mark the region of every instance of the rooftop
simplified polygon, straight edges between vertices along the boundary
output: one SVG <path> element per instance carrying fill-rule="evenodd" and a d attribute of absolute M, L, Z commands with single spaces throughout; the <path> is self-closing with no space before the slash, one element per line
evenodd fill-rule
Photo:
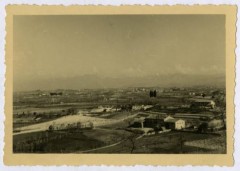
<path fill-rule="evenodd" d="M 209 103 L 214 101 L 210 99 L 193 99 L 195 103 L 196 102 L 209 102 Z"/>
<path fill-rule="evenodd" d="M 175 119 L 169 119 L 165 120 L 165 122 L 170 123 L 174 123 L 180 120 L 183 120 L 181 119 L 177 119 L 173 118 Z"/>
<path fill-rule="evenodd" d="M 147 117 L 145 118 L 154 119 L 162 119 L 164 118 L 160 116 L 155 114 L 151 114 Z"/>

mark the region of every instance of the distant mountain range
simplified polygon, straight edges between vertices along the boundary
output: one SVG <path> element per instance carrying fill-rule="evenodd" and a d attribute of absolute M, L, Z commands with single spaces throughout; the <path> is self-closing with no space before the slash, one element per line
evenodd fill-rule
<path fill-rule="evenodd" d="M 163 75 L 153 76 L 131 77 L 120 77 L 116 78 L 100 76 L 96 75 L 87 75 L 75 77 L 61 78 L 42 79 L 36 78 L 33 80 L 21 80 L 17 82 L 14 82 L 14 91 L 29 90 L 40 89 L 44 90 L 45 89 L 79 89 L 88 88 L 92 89 L 97 88 L 114 88 L 137 87 L 151 87 L 158 86 L 160 87 L 177 86 L 175 87 L 182 86 L 186 87 L 191 86 L 210 86 L 225 87 L 225 76 L 221 75 L 193 75 L 175 74 L 173 75 Z"/>

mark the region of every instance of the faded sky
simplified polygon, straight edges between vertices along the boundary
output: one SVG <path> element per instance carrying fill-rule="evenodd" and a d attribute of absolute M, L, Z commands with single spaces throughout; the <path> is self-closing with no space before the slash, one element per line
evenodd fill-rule
<path fill-rule="evenodd" d="M 50 88 L 61 88 L 56 86 L 61 83 L 56 80 L 68 81 L 69 77 L 79 79 L 88 75 L 112 79 L 130 77 L 134 78 L 138 77 L 169 75 L 177 74 L 198 76 L 211 75 L 225 75 L 225 17 L 222 15 L 134 15 L 124 15 L 112 16 L 14 16 L 14 54 L 13 58 L 14 74 L 14 90 L 42 89 L 49 89 L 48 84 L 55 84 Z M 86 87 L 79 85 L 80 88 L 89 88 L 87 83 Z M 105 87 L 111 87 L 111 85 L 106 83 Z M 71 83 L 75 84 L 72 78 Z M 70 87 L 60 87 L 63 88 L 72 88 Z"/>

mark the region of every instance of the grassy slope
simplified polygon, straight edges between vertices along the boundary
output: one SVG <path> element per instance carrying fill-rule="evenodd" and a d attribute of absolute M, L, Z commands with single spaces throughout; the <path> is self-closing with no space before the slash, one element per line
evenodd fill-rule
<path fill-rule="evenodd" d="M 111 130 L 101 129 L 97 129 L 95 130 L 86 130 L 79 132 L 67 132 L 63 131 L 59 132 L 46 132 L 48 131 L 22 134 L 17 135 L 13 136 L 13 141 L 15 146 L 17 144 L 20 142 L 31 142 L 34 140 L 39 139 L 46 139 L 47 136 L 48 141 L 46 142 L 40 143 L 37 148 L 34 152 L 41 153 L 71 153 L 92 149 L 97 148 L 121 141 L 122 134 L 126 134 L 129 133 L 122 130 Z"/>
<path fill-rule="evenodd" d="M 136 147 L 134 151 L 134 153 L 157 153 L 161 154 L 186 153 L 219 153 L 223 151 L 210 150 L 212 149 L 190 146 L 183 145 L 181 149 L 180 140 L 180 136 L 185 142 L 189 142 L 199 140 L 204 140 L 204 139 L 208 141 L 215 142 L 216 141 L 214 140 L 219 138 L 219 136 L 206 134 L 199 134 L 183 132 L 171 132 L 163 134 L 148 136 L 146 136 L 136 141 Z M 130 153 L 130 147 L 129 143 L 126 147 L 126 144 L 122 143 L 121 144 L 105 149 L 94 151 L 94 153 Z M 223 134 L 221 139 L 225 140 L 225 135 Z"/>

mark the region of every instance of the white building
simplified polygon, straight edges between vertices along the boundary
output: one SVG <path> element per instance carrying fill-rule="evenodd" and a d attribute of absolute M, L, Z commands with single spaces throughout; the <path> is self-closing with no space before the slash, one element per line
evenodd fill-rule
<path fill-rule="evenodd" d="M 172 119 L 168 118 L 170 119 L 164 120 L 166 128 L 169 129 L 173 129 L 180 130 L 185 128 L 185 120 L 179 119 Z"/>
<path fill-rule="evenodd" d="M 209 99 L 194 99 L 193 103 L 192 101 L 192 106 L 199 107 L 209 108 L 209 107 L 213 109 L 214 109 L 216 105 L 214 101 Z"/>

